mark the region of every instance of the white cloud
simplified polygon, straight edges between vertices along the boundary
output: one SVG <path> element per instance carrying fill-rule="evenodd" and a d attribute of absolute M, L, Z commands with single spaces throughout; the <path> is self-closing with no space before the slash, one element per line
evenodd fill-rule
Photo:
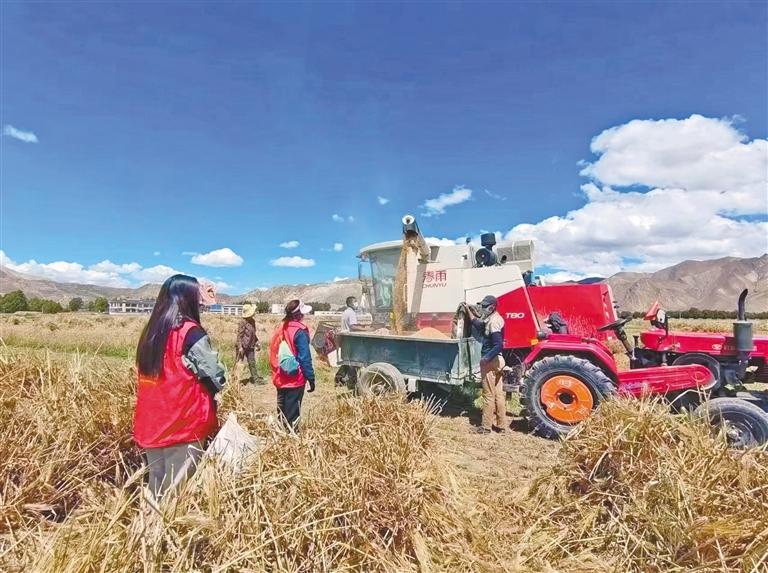
<path fill-rule="evenodd" d="M 377 200 L 380 206 L 381 204 L 382 206 L 388 204 L 390 201 L 391 200 L 382 196 L 377 196 Z"/>
<path fill-rule="evenodd" d="M 194 264 L 213 267 L 240 267 L 244 262 L 243 258 L 230 249 L 226 248 L 217 249 L 205 254 L 195 254 L 190 261 Z"/>
<path fill-rule="evenodd" d="M 421 206 L 424 210 L 423 215 L 426 217 L 430 217 L 444 214 L 447 207 L 457 205 L 465 202 L 471 199 L 473 191 L 462 186 L 457 186 L 449 193 L 440 194 L 437 198 L 429 199 Z"/>
<path fill-rule="evenodd" d="M 214 285 L 215 289 L 217 293 L 225 293 L 232 290 L 233 286 L 221 280 L 214 280 L 204 277 L 196 277 L 202 281 L 207 281 Z"/>
<path fill-rule="evenodd" d="M 759 256 L 768 250 L 768 223 L 760 219 L 768 213 L 768 141 L 759 139 L 750 141 L 727 120 L 694 116 L 680 120 L 636 120 L 605 131 L 592 140 L 592 149 L 600 157 L 584 166 L 582 173 L 594 181 L 581 186 L 586 205 L 560 216 L 552 216 L 534 224 L 520 224 L 504 234 L 504 239 L 535 239 L 537 261 L 555 269 L 585 276 L 607 276 L 623 270 L 651 272 L 687 259 L 708 259 L 726 256 L 748 257 Z M 738 217 L 733 215 L 757 215 L 759 219 Z M 620 186 L 631 186 L 631 190 L 618 190 Z"/>
<path fill-rule="evenodd" d="M 26 143 L 38 143 L 38 139 L 35 133 L 28 131 L 20 130 L 9 124 L 4 126 L 3 131 L 3 135 L 13 138 Z"/>
<path fill-rule="evenodd" d="M 461 244 L 465 242 L 465 240 L 456 240 L 445 238 L 429 237 L 425 237 L 425 241 L 430 245 L 441 246 L 453 246 Z"/>
<path fill-rule="evenodd" d="M 335 252 L 339 252 L 343 251 L 344 247 L 345 246 L 341 243 L 337 242 L 338 243 L 334 243 L 333 247 L 333 251 Z"/>
<path fill-rule="evenodd" d="M 334 277 L 333 282 L 335 283 L 345 281 L 351 279 L 348 277 L 340 277 L 336 276 L 338 277 Z"/>
<path fill-rule="evenodd" d="M 352 215 L 348 216 L 348 222 L 352 223 L 352 222 L 356 221 L 355 220 L 354 216 L 350 216 Z"/>
<path fill-rule="evenodd" d="M 506 201 L 507 198 L 501 195 L 496 194 L 486 189 L 484 192 L 487 196 L 495 200 L 504 201 Z"/>
<path fill-rule="evenodd" d="M 172 275 L 181 273 L 178 271 L 165 265 L 156 265 L 152 267 L 142 269 L 136 272 L 132 273 L 131 277 L 143 283 L 161 284 Z"/>
<path fill-rule="evenodd" d="M 280 257 L 270 261 L 270 265 L 278 267 L 303 268 L 315 266 L 315 259 L 309 259 L 297 256 L 292 256 L 290 257 Z"/>
<path fill-rule="evenodd" d="M 120 274 L 127 274 L 134 273 L 142 269 L 141 265 L 135 262 L 126 264 L 117 264 L 113 263 L 109 260 L 105 260 L 90 266 L 90 270 L 99 271 L 112 272 Z"/>
<path fill-rule="evenodd" d="M 293 240 L 291 241 L 284 242 L 279 245 L 282 248 L 287 249 L 291 249 L 298 248 L 300 245 L 299 241 Z"/>
<path fill-rule="evenodd" d="M 334 222 L 341 223 L 348 222 L 353 223 L 355 220 L 354 216 L 349 216 L 345 217 L 335 213 L 335 214 L 332 215 L 332 219 Z"/>
<path fill-rule="evenodd" d="M 48 263 L 40 263 L 33 259 L 23 263 L 16 263 L 0 250 L 0 264 L 14 271 L 34 277 L 67 283 L 92 284 L 102 286 L 127 288 L 136 287 L 146 283 L 162 283 L 170 276 L 180 272 L 170 267 L 161 265 L 145 268 L 136 262 L 121 264 L 117 264 L 107 260 L 88 266 L 76 262 L 62 261 L 56 261 Z"/>

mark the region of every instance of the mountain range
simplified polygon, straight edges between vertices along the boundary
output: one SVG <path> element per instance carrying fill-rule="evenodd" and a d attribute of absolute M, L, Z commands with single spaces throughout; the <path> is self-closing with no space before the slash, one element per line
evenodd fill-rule
<path fill-rule="evenodd" d="M 744 287 L 750 290 L 747 306 L 748 310 L 756 312 L 768 312 L 768 253 L 760 257 L 750 258 L 729 257 L 704 261 L 689 260 L 652 273 L 622 272 L 605 279 L 597 277 L 585 279 L 585 282 L 608 281 L 621 310 L 644 311 L 656 300 L 669 310 L 685 310 L 692 307 L 713 310 L 735 310 L 738 295 Z M 62 283 L 26 275 L 0 267 L 0 294 L 20 289 L 29 297 L 49 298 L 64 303 L 74 297 L 90 300 L 100 296 L 108 298 L 150 299 L 157 297 L 159 285 L 147 284 L 137 288 L 120 288 L 74 283 Z M 307 302 L 326 302 L 340 307 L 348 296 L 360 296 L 361 290 L 357 280 L 350 279 L 330 283 L 285 285 L 251 291 L 238 295 L 219 294 L 221 302 L 258 301 L 281 303 L 294 298 L 299 298 Z"/>

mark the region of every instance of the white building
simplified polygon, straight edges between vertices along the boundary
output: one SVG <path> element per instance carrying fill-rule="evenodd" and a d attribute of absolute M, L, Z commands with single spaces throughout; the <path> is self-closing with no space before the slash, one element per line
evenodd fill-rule
<path fill-rule="evenodd" d="M 109 301 L 109 314 L 150 314 L 154 308 L 155 300 L 116 300 L 114 301 Z"/>
<path fill-rule="evenodd" d="M 205 307 L 205 311 L 214 314 L 218 314 L 234 316 L 241 316 L 243 312 L 243 305 L 237 304 L 217 304 Z"/>

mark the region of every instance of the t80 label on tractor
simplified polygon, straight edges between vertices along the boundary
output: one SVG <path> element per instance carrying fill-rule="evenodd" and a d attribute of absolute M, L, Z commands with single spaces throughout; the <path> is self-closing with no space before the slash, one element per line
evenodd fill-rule
<path fill-rule="evenodd" d="M 508 319 L 521 319 L 525 318 L 525 313 L 523 312 L 509 312 L 504 315 Z"/>

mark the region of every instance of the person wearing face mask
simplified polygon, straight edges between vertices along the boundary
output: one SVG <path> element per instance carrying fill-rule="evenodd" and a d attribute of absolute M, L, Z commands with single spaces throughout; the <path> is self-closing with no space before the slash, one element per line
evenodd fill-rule
<path fill-rule="evenodd" d="M 357 315 L 358 303 L 356 297 L 351 296 L 346 298 L 346 307 L 342 314 L 340 330 L 341 333 L 356 332 L 360 332 L 368 330 L 368 329 L 358 324 Z M 335 382 L 337 386 L 355 385 L 356 381 L 356 372 L 354 368 L 343 364 L 338 370 L 335 377 Z"/>
<path fill-rule="evenodd" d="M 503 432 L 506 425 L 506 395 L 503 385 L 503 371 L 505 363 L 502 353 L 504 336 L 504 320 L 497 311 L 498 302 L 495 296 L 488 295 L 479 303 L 480 311 L 480 316 L 473 321 L 473 326 L 483 333 L 482 342 L 482 356 L 480 362 L 483 404 L 482 413 L 482 424 L 478 432 L 484 434 L 494 432 Z"/>

